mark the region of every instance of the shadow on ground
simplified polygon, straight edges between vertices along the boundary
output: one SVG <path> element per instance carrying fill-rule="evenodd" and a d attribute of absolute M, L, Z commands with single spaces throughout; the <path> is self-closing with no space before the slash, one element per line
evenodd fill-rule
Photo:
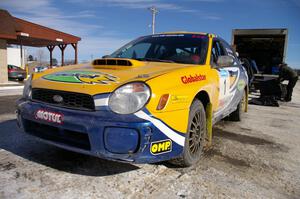
<path fill-rule="evenodd" d="M 15 113 L 16 107 L 16 102 L 20 97 L 20 95 L 15 95 L 11 96 L 1 96 L 0 99 L 0 114 L 11 114 Z"/>
<path fill-rule="evenodd" d="M 5 121 L 0 123 L 0 138 L 0 148 L 26 159 L 58 170 L 76 174 L 91 176 L 104 176 L 117 174 L 134 170 L 139 169 L 139 167 L 129 164 L 110 161 L 90 156 L 72 152 L 68 151 L 52 146 L 43 143 L 28 135 L 21 132 L 18 128 L 16 124 L 16 119 Z M 5 170 L 11 168 L 4 163 L 0 169 L 1 170 Z"/>
<path fill-rule="evenodd" d="M 222 139 L 227 139 L 232 141 L 236 141 L 241 143 L 250 145 L 259 146 L 259 145 L 264 146 L 284 152 L 288 152 L 289 148 L 281 144 L 279 144 L 275 142 L 270 139 L 255 137 L 243 134 L 238 133 L 238 129 L 236 132 L 232 132 L 224 130 L 220 128 L 216 127 L 214 130 L 213 136 L 218 137 Z M 247 132 L 249 130 L 241 128 L 242 131 L 246 131 Z"/>

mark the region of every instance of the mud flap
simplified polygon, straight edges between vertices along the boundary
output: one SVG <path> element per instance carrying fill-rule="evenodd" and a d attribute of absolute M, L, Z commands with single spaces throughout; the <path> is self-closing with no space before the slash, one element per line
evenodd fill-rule
<path fill-rule="evenodd" d="M 206 118 L 207 122 L 206 120 L 207 136 L 207 143 L 205 147 L 205 150 L 209 150 L 207 149 L 211 148 L 212 144 L 212 114 L 213 116 L 212 111 L 212 104 L 210 103 L 208 103 L 206 107 Z"/>
<path fill-rule="evenodd" d="M 248 112 L 248 101 L 249 93 L 249 89 L 246 85 L 246 95 L 245 104 L 245 108 L 244 112 Z"/>

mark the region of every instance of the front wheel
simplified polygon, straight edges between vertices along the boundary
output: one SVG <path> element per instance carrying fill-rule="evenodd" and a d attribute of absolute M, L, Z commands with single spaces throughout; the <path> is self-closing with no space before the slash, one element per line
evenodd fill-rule
<path fill-rule="evenodd" d="M 189 118 L 188 129 L 186 136 L 185 143 L 182 156 L 179 158 L 172 161 L 171 162 L 183 167 L 186 167 L 191 166 L 195 164 L 199 161 L 201 157 L 203 152 L 203 148 L 205 144 L 205 139 L 207 130 L 206 129 L 206 116 L 204 107 L 201 101 L 195 99 L 190 108 Z"/>

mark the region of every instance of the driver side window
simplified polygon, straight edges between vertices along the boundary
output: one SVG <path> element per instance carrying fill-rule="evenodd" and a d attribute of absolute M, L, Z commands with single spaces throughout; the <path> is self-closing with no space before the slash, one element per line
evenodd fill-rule
<path fill-rule="evenodd" d="M 217 64 L 217 60 L 219 56 L 221 56 L 226 55 L 224 50 L 221 44 L 218 40 L 214 40 L 213 43 L 211 55 L 211 64 L 214 66 L 218 65 Z"/>

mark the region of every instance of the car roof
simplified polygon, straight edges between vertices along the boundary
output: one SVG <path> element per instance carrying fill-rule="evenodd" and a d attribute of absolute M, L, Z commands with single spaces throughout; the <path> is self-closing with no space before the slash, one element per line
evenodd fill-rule
<path fill-rule="evenodd" d="M 157 33 L 157 35 L 164 34 L 193 34 L 204 35 L 208 35 L 213 37 L 217 37 L 217 35 L 210 33 L 200 32 L 196 32 L 182 31 L 170 31 L 172 32 L 167 32 Z"/>

